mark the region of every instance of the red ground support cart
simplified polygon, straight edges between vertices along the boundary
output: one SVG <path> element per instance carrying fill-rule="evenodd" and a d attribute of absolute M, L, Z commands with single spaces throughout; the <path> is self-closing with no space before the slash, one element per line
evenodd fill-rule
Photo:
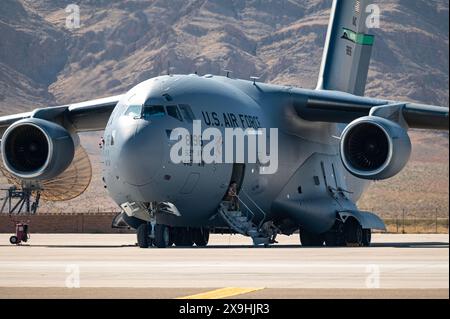
<path fill-rule="evenodd" d="M 15 235 L 11 236 L 10 239 L 10 243 L 14 245 L 18 245 L 22 243 L 23 242 L 27 242 L 30 237 L 29 234 L 29 225 L 26 223 L 20 222 L 16 222 L 15 225 L 16 232 Z"/>
<path fill-rule="evenodd" d="M 16 185 L 6 189 L 6 195 L 4 198 L 0 199 L 0 214 L 8 214 L 15 227 L 15 235 L 11 236 L 9 240 L 11 244 L 16 245 L 26 242 L 30 239 L 29 228 L 30 220 L 24 221 L 28 216 L 35 215 L 39 206 L 40 192 L 32 188 L 18 188 Z M 5 172 L 3 171 L 0 164 L 0 173 Z M 34 201 L 32 200 L 32 196 L 34 197 Z M 4 204 L 1 204 L 2 199 Z"/>

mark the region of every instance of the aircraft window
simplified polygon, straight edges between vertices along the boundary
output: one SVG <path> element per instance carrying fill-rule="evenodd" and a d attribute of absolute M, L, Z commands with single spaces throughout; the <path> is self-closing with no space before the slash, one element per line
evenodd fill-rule
<path fill-rule="evenodd" d="M 167 114 L 172 117 L 179 120 L 180 121 L 182 121 L 182 118 L 177 106 L 175 105 L 170 105 L 172 106 L 167 106 Z"/>
<path fill-rule="evenodd" d="M 145 106 L 143 112 L 143 117 L 144 119 L 159 118 L 164 117 L 166 113 L 165 112 L 164 108 L 165 107 L 157 105 L 159 106 Z"/>
<path fill-rule="evenodd" d="M 191 122 L 193 121 L 195 117 L 192 111 L 190 106 L 189 105 L 181 104 L 179 106 L 183 117 L 186 121 Z"/>
<path fill-rule="evenodd" d="M 133 106 L 129 106 L 124 115 L 126 116 L 135 117 L 141 117 L 142 107 L 137 105 L 131 105 Z"/>

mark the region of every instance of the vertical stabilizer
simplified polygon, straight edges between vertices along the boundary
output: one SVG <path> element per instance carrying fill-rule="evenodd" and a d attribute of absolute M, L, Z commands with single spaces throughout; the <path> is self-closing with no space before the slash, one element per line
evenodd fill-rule
<path fill-rule="evenodd" d="M 367 12 L 370 0 L 334 0 L 333 3 L 324 52 L 317 89 L 328 90 L 336 90 L 362 96 L 364 95 L 372 50 L 374 42 L 374 36 L 368 34 L 368 29 L 367 22 L 370 18 L 371 12 Z"/>

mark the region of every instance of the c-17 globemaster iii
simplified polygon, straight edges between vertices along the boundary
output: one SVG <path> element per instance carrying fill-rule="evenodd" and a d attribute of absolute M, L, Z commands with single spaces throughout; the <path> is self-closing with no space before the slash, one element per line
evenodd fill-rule
<path fill-rule="evenodd" d="M 334 0 L 317 88 L 313 90 L 266 84 L 223 76 L 189 74 L 161 76 L 142 82 L 123 95 L 81 103 L 38 109 L 33 112 L 0 117 L 2 170 L 9 180 L 25 192 L 42 195 L 46 200 L 63 200 L 73 198 L 85 190 L 90 180 L 90 167 L 86 153 L 80 145 L 78 133 L 105 130 L 102 146 L 104 184 L 110 195 L 122 210 L 113 223 L 136 229 L 139 247 L 198 246 L 207 246 L 210 232 L 243 234 L 252 238 L 255 245 L 275 243 L 277 234 L 292 235 L 299 230 L 302 246 L 370 246 L 372 229 L 386 229 L 383 221 L 373 213 L 359 210 L 356 203 L 372 181 L 387 179 L 396 175 L 406 166 L 411 153 L 410 128 L 448 130 L 448 108 L 364 97 L 374 37 L 367 32 L 367 0 Z"/>

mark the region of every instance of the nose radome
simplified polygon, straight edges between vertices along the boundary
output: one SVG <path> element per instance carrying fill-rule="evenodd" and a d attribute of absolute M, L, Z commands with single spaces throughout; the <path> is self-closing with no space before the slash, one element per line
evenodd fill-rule
<path fill-rule="evenodd" d="M 135 134 L 130 136 L 124 140 L 121 146 L 120 156 L 118 159 L 118 166 L 119 171 L 117 175 L 125 182 L 137 186 L 142 186 L 148 184 L 160 169 L 162 169 L 163 149 L 163 139 L 160 133 L 156 129 L 149 126 L 145 126 L 137 129 Z"/>

